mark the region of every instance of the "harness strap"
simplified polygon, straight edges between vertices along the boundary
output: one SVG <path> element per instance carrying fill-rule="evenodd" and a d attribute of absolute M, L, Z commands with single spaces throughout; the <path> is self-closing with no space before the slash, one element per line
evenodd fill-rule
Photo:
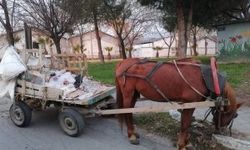
<path fill-rule="evenodd" d="M 177 65 L 176 61 L 174 59 L 173 62 L 177 71 L 181 77 L 190 88 L 194 91 L 201 96 L 210 100 L 215 100 L 213 99 L 212 99 L 206 96 L 199 91 L 189 83 L 182 73 Z"/>
<path fill-rule="evenodd" d="M 148 78 L 144 77 L 146 76 L 139 75 L 128 73 L 127 72 L 123 74 L 128 77 L 133 77 L 142 79 L 146 81 L 147 83 L 148 81 L 148 84 L 158 92 L 163 98 L 165 100 L 168 102 L 172 103 L 167 97 L 159 88 L 159 87 Z"/>
<path fill-rule="evenodd" d="M 145 78 L 150 79 L 155 72 L 162 66 L 163 62 L 157 62 L 153 69 L 147 74 Z"/>
<path fill-rule="evenodd" d="M 213 109 L 211 108 L 209 108 L 205 113 L 204 117 L 203 122 L 207 119 L 210 114 L 213 113 Z"/>

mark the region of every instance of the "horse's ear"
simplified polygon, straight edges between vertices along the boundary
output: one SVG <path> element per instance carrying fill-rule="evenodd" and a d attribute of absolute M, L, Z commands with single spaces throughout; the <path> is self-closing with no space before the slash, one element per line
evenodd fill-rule
<path fill-rule="evenodd" d="M 237 104 L 237 109 L 241 107 L 244 103 L 245 102 L 242 102 Z"/>

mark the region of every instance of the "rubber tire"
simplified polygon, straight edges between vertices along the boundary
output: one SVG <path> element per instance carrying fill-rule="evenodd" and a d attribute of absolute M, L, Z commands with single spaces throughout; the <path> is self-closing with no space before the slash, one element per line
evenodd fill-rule
<path fill-rule="evenodd" d="M 10 117 L 12 121 L 16 126 L 21 127 L 25 127 L 29 126 L 31 121 L 32 115 L 32 110 L 28 105 L 23 102 L 19 101 L 18 101 L 16 102 L 14 103 L 16 104 L 12 104 L 9 110 Z M 23 115 L 23 119 L 19 122 L 16 122 L 19 120 L 16 120 L 16 116 L 13 115 L 15 115 L 14 112 L 14 105 L 20 110 Z"/>
<path fill-rule="evenodd" d="M 68 108 L 66 109 L 65 109 L 61 112 L 60 113 L 58 119 L 59 119 L 59 123 L 63 131 L 68 135 L 72 137 L 76 137 L 81 135 L 85 126 L 85 123 L 82 115 L 77 111 L 74 109 Z M 73 122 L 75 126 L 74 130 L 72 130 L 68 128 L 67 127 L 66 122 L 65 124 L 65 119 L 72 121 L 73 121 Z"/>

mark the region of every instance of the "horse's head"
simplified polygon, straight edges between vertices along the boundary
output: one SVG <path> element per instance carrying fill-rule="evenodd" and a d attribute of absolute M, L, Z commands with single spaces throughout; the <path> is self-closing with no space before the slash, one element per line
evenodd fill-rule
<path fill-rule="evenodd" d="M 218 110 L 220 109 L 213 108 L 212 115 L 213 113 L 213 121 L 215 125 L 216 129 L 218 129 L 222 127 L 226 127 L 229 126 L 229 125 L 233 120 L 234 119 L 238 116 L 237 111 L 237 110 L 242 104 L 243 103 L 239 103 L 239 105 L 238 103 L 235 109 L 233 109 L 229 106 L 225 106 L 224 105 L 223 110 Z"/>

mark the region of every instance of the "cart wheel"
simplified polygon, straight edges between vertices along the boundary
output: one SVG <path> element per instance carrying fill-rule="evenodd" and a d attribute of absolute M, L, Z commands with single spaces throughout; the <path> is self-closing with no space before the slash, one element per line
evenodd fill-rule
<path fill-rule="evenodd" d="M 59 121 L 60 125 L 64 132 L 70 136 L 75 137 L 76 137 L 82 134 L 85 123 L 83 118 L 81 114 L 77 111 L 73 109 L 71 109 L 67 108 L 69 109 L 64 109 L 59 115 Z"/>
<path fill-rule="evenodd" d="M 15 102 L 15 104 L 12 104 L 9 110 L 10 116 L 11 119 L 14 124 L 19 127 L 24 127 L 29 126 L 29 125 L 31 121 L 32 115 L 32 111 L 30 107 L 26 104 L 23 102 Z"/>

